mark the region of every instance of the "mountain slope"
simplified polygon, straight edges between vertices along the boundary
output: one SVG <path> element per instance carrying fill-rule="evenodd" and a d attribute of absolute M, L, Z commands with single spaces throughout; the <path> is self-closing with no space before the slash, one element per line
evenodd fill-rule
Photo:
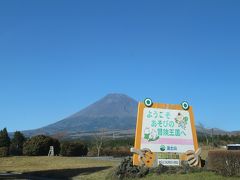
<path fill-rule="evenodd" d="M 26 136 L 30 136 L 38 134 L 43 134 L 52 135 L 62 133 L 66 136 L 74 136 L 78 137 L 92 134 L 92 132 L 98 130 L 103 129 L 107 130 L 110 134 L 114 132 L 125 134 L 134 134 L 136 125 L 137 108 L 138 104 L 137 101 L 123 94 L 108 94 L 108 95 L 82 110 L 64 119 L 57 122 L 44 127 L 38 129 L 25 131 L 23 132 Z M 217 128 L 209 129 L 196 125 L 196 127 L 198 134 L 207 134 L 211 135 L 211 133 L 216 134 L 236 134 L 240 132 L 228 132 Z"/>
<path fill-rule="evenodd" d="M 44 127 L 35 130 L 25 131 L 24 133 L 27 135 L 42 134 L 40 133 L 49 134 L 53 134 L 61 132 L 64 132 L 68 134 L 71 133 L 89 131 L 94 131 L 98 130 L 102 128 L 107 129 L 117 129 L 121 130 L 126 129 L 135 129 L 137 110 L 137 101 L 123 94 L 109 94 L 93 104 L 78 112 L 62 120 Z"/>

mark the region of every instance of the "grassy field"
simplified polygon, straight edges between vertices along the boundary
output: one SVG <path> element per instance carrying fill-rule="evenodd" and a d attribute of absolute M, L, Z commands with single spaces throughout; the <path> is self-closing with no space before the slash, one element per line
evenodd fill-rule
<path fill-rule="evenodd" d="M 0 172 L 3 173 L 7 172 L 14 173 L 23 173 L 23 175 L 18 175 L 18 177 L 50 177 L 58 179 L 62 178 L 62 179 L 66 178 L 81 179 L 105 179 L 106 175 L 115 167 L 119 164 L 120 160 L 101 160 L 88 158 L 72 157 L 27 157 L 21 156 L 23 157 L 10 157 L 0 158 Z"/>
<path fill-rule="evenodd" d="M 104 179 L 111 174 L 112 170 L 120 163 L 120 160 L 112 160 L 114 159 L 106 160 L 94 159 L 90 158 L 70 157 L 23 157 L 12 157 L 0 158 L 0 173 L 7 173 L 5 172 L 14 173 L 21 173 L 23 174 L 11 176 L 14 178 L 35 178 L 42 179 L 39 177 L 46 177 L 58 179 L 66 179 L 66 178 L 90 180 L 91 179 L 97 179 L 99 180 Z M 211 172 L 203 172 L 199 173 L 195 173 L 182 175 L 183 174 L 166 174 L 159 176 L 155 174 L 150 174 L 142 180 L 148 179 L 153 180 L 158 179 L 171 180 L 175 180 L 177 175 L 177 180 L 186 180 L 190 179 L 203 180 L 216 180 L 231 179 L 229 180 L 240 179 L 238 178 L 227 178 L 220 176 L 216 175 Z"/>

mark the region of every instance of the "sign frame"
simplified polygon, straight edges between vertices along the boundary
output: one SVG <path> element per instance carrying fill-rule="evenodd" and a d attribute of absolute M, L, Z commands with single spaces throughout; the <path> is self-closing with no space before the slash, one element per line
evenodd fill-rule
<path fill-rule="evenodd" d="M 167 104 L 157 103 L 153 103 L 151 107 L 152 108 L 168 109 L 173 110 L 181 110 L 188 111 L 190 118 L 190 122 L 192 133 L 194 150 L 195 152 L 198 148 L 198 143 L 196 130 L 194 120 L 193 110 L 192 106 L 188 106 L 190 107 L 186 110 L 184 110 L 181 104 Z M 142 126 L 143 124 L 143 116 L 144 108 L 149 108 L 143 102 L 139 102 L 138 105 L 138 110 L 136 127 L 135 136 L 135 141 L 134 148 L 136 149 L 140 149 L 141 147 Z M 136 165 L 140 165 L 140 164 L 137 153 L 136 155 L 135 153 L 133 156 L 133 164 Z M 187 158 L 186 154 L 182 153 L 179 153 L 179 158 L 180 162 L 182 160 L 186 161 L 187 159 Z"/>

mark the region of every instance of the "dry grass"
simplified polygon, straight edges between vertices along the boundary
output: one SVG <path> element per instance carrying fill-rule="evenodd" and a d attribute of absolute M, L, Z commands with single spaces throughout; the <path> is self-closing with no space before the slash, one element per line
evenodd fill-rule
<path fill-rule="evenodd" d="M 23 173 L 23 176 L 19 177 L 47 177 L 59 179 L 63 178 L 82 179 L 90 180 L 93 179 L 101 180 L 102 179 L 106 179 L 106 176 L 110 174 L 114 167 L 119 166 L 120 160 L 116 161 L 110 160 L 101 160 L 89 158 L 81 157 L 48 157 L 44 156 L 38 157 L 18 156 L 20 157 L 8 157 L 0 158 L 0 172 L 10 172 L 17 173 L 15 172 Z M 228 178 L 216 175 L 211 172 L 200 172 L 202 173 L 180 174 L 176 175 L 172 174 L 164 174 L 159 176 L 152 173 L 142 180 L 148 179 L 152 180 L 156 179 L 173 180 L 177 179 L 180 180 L 186 180 L 190 179 L 203 180 L 207 179 L 214 180 L 230 179 L 234 180 L 238 178 Z M 212 149 L 208 147 L 203 147 L 202 159 L 205 159 L 209 150 Z"/>
<path fill-rule="evenodd" d="M 119 161 L 100 160 L 88 158 L 70 157 L 29 157 L 24 156 L 20 157 L 6 157 L 0 159 L 0 172 L 24 173 L 24 175 L 29 177 L 32 176 L 43 176 L 61 178 L 67 177 L 71 177 L 75 179 L 79 179 L 84 177 L 84 179 L 105 179 L 105 177 L 113 167 L 116 167 L 119 163 Z"/>
<path fill-rule="evenodd" d="M 205 160 L 207 158 L 208 154 L 209 151 L 214 150 L 224 150 L 226 149 L 215 148 L 214 146 L 214 148 L 210 146 L 201 146 L 202 150 L 201 156 L 203 160 L 204 159 Z"/>

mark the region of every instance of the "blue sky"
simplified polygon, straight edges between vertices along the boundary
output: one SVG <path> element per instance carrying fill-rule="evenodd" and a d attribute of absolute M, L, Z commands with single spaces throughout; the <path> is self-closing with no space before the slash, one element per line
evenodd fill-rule
<path fill-rule="evenodd" d="M 37 128 L 57 121 L 83 108 L 109 93 L 123 93 L 140 101 L 147 97 L 151 97 L 154 102 L 172 103 L 176 104 L 186 99 L 193 107 L 196 121 L 202 123 L 207 127 L 215 127 L 227 130 L 239 130 L 240 86 L 239 80 L 240 74 L 240 23 L 240 1 L 212 1 L 115 1 L 63 1 L 59 0 L 23 1 L 7 1 L 0 1 L 0 128 L 7 127 L 9 131 L 21 130 Z"/>

